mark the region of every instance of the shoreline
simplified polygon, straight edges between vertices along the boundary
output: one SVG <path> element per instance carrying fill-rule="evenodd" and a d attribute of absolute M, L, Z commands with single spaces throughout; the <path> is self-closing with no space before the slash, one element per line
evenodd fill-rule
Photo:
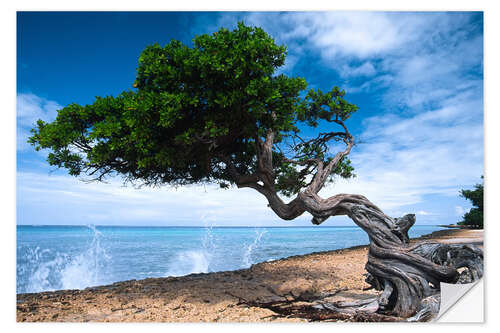
<path fill-rule="evenodd" d="M 345 300 L 357 300 L 375 295 L 377 291 L 364 291 L 369 286 L 364 280 L 364 266 L 367 260 L 368 244 L 347 248 L 293 256 L 272 261 L 255 264 L 249 268 L 232 271 L 192 274 L 179 277 L 152 278 L 117 282 L 110 285 L 91 287 L 81 290 L 62 290 L 17 294 L 17 306 L 16 317 L 17 321 L 42 321 L 85 322 L 89 321 L 110 322 L 259 322 L 275 321 L 296 322 L 307 321 L 302 318 L 292 318 L 280 316 L 268 308 L 252 307 L 244 304 L 252 301 L 271 302 L 305 300 L 319 298 L 330 301 Z M 411 240 L 411 242 L 422 241 L 465 243 L 471 243 L 482 246 L 483 230 L 459 229 L 444 229 Z"/>

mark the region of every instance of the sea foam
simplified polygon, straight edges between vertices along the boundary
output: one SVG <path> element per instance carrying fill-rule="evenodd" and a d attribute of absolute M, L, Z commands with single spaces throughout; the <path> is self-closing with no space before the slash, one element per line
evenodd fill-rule
<path fill-rule="evenodd" d="M 102 234 L 93 226 L 88 226 L 92 233 L 92 239 L 89 245 L 81 252 L 73 256 L 66 253 L 54 252 L 48 249 L 42 249 L 38 247 L 26 249 L 24 259 L 26 263 L 23 268 L 19 273 L 28 277 L 27 284 L 17 292 L 37 292 L 64 289 L 83 289 L 87 287 L 107 283 L 105 271 L 111 258 L 101 245 Z"/>

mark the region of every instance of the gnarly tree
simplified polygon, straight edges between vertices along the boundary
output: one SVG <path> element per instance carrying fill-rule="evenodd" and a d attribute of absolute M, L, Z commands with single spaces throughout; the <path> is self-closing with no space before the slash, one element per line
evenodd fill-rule
<path fill-rule="evenodd" d="M 463 217 L 463 221 L 462 221 L 457 224 L 467 226 L 474 228 L 481 229 L 483 228 L 483 220 L 484 207 L 483 200 L 484 184 L 477 184 L 474 186 L 474 190 L 461 190 L 460 193 L 462 197 L 471 201 L 473 206 L 469 211 L 465 213 Z M 480 177 L 483 179 L 483 176 Z"/>
<path fill-rule="evenodd" d="M 457 268 L 464 266 L 476 277 L 482 273 L 481 266 L 476 264 L 483 254 L 476 249 L 431 244 L 409 245 L 408 231 L 415 221 L 414 215 L 393 219 L 363 196 L 354 194 L 338 194 L 326 199 L 319 195 L 320 190 L 335 176 L 347 178 L 354 176 L 348 156 L 355 142 L 345 123 L 358 108 L 344 99 L 345 92 L 337 87 L 328 92 L 313 89 L 301 96 L 306 87 L 305 79 L 274 74 L 285 62 L 286 48 L 278 45 L 262 29 L 247 27 L 241 22 L 234 31 L 222 29 L 211 35 L 201 35 L 194 38 L 192 48 L 174 40 L 164 47 L 155 44 L 147 47 L 140 56 L 134 88 L 115 97 L 98 97 L 93 104 L 82 106 L 73 103 L 59 110 L 56 121 L 48 123 L 39 120 L 30 141 L 38 149 L 49 148 L 48 162 L 52 165 L 67 168 L 72 176 L 85 175 L 92 180 L 101 181 L 114 174 L 122 175 L 126 181 L 148 186 L 175 185 L 214 182 L 223 187 L 233 186 L 252 188 L 267 198 L 270 208 L 282 219 L 291 220 L 307 212 L 313 216 L 312 223 L 320 224 L 332 216 L 347 215 L 370 236 L 370 248 L 366 269 L 370 273 L 369 282 L 383 292 L 378 299 L 377 310 L 408 318 L 420 310 L 422 300 L 438 291 L 440 282 L 456 282 L 459 276 Z M 283 197 L 295 197 L 285 204 Z M 333 149 L 340 146 L 339 152 L 332 153 Z"/>

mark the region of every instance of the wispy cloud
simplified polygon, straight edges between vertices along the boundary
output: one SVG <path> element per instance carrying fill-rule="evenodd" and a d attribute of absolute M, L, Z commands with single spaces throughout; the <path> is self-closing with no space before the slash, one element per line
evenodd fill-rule
<path fill-rule="evenodd" d="M 423 28 L 427 19 L 403 13 L 357 12 L 330 12 L 318 13 L 290 14 L 290 19 L 296 27 L 285 35 L 289 38 L 307 38 L 313 46 L 319 50 L 324 58 L 331 60 L 341 57 L 353 57 L 359 59 L 364 59 L 375 56 L 380 56 L 393 51 L 416 38 L 416 32 Z"/>
<path fill-rule="evenodd" d="M 341 76 L 346 77 L 368 77 L 372 76 L 377 73 L 376 72 L 375 68 L 371 62 L 365 62 L 361 65 L 356 67 L 357 66 L 353 66 L 346 64 L 344 64 L 340 73 Z"/>
<path fill-rule="evenodd" d="M 343 78 L 350 78 L 346 82 L 352 92 L 371 91 L 390 88 L 385 95 L 386 106 L 417 107 L 424 103 L 431 103 L 442 98 L 446 98 L 467 87 L 481 85 L 475 72 L 482 73 L 482 64 L 483 44 L 481 26 L 475 22 L 479 14 L 464 13 L 428 12 L 342 12 L 242 13 L 223 13 L 217 24 L 228 27 L 234 27 L 237 20 L 244 20 L 246 23 L 262 27 L 280 43 L 287 44 L 289 56 L 293 58 L 285 70 L 292 71 L 293 66 L 300 64 L 299 58 L 306 64 L 318 57 L 322 66 L 328 67 L 336 71 Z"/>
<path fill-rule="evenodd" d="M 121 225 L 143 223 L 170 225 L 202 225 L 206 223 L 217 225 L 293 225 L 297 223 L 280 221 L 267 206 L 265 198 L 248 189 L 220 189 L 217 185 L 152 188 L 135 188 L 131 186 L 124 186 L 119 179 L 114 179 L 107 183 L 86 183 L 69 176 L 43 173 L 25 172 L 18 172 L 18 223 L 73 224 L 84 224 L 88 223 Z M 22 208 L 29 207 L 28 211 Z"/>
<path fill-rule="evenodd" d="M 17 150 L 26 150 L 30 148 L 27 142 L 26 142 L 30 134 L 30 129 L 36 125 L 36 121 L 39 119 L 46 121 L 51 121 L 55 119 L 57 115 L 57 111 L 63 107 L 56 102 L 46 99 L 30 93 L 22 93 L 17 95 Z"/>
<path fill-rule="evenodd" d="M 428 195 L 436 195 L 457 197 L 460 189 L 475 183 L 483 172 L 483 146 L 482 99 L 468 99 L 459 103 L 460 99 L 453 98 L 443 102 L 443 107 L 406 117 L 395 114 L 388 114 L 372 117 L 365 120 L 364 131 L 361 135 L 363 143 L 354 148 L 351 157 L 358 177 L 350 182 L 340 181 L 335 187 L 325 190 L 325 194 L 332 194 L 337 191 L 352 193 L 363 193 L 383 208 L 392 211 L 399 211 L 402 207 L 423 202 Z"/>

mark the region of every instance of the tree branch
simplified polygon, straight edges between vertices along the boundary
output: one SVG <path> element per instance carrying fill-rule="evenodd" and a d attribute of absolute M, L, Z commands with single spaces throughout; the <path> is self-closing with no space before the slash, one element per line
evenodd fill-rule
<path fill-rule="evenodd" d="M 306 191 L 317 194 L 323 187 L 326 182 L 332 171 L 340 162 L 343 158 L 349 154 L 351 150 L 354 145 L 354 141 L 352 136 L 349 132 L 343 121 L 339 120 L 335 120 L 334 122 L 340 125 L 344 128 L 345 132 L 343 134 L 344 138 L 343 140 L 346 144 L 346 148 L 344 151 L 338 152 L 332 160 L 323 168 L 318 166 L 318 169 L 312 180 L 311 184 L 307 187 Z M 336 136 L 330 136 L 330 139 L 334 137 Z M 336 134 L 334 132 L 330 134 Z"/>

